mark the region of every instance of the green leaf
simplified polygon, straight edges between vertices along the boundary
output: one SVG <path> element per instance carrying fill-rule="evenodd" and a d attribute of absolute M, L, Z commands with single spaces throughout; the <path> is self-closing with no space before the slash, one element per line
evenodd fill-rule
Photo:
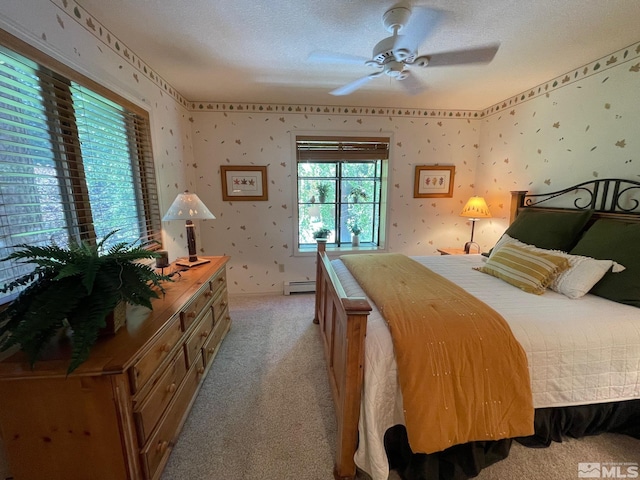
<path fill-rule="evenodd" d="M 169 277 L 156 274 L 153 269 L 138 261 L 159 257 L 157 253 L 145 249 L 135 243 L 117 243 L 105 251 L 105 242 L 117 231 L 112 231 L 95 245 L 85 242 L 64 248 L 56 245 L 42 246 L 22 245 L 5 259 L 35 265 L 34 270 L 4 286 L 1 291 L 5 292 L 19 288 L 23 289 L 16 299 L 0 314 L 0 352 L 18 344 L 27 355 L 32 365 L 40 358 L 43 350 L 53 337 L 65 323 L 73 328 L 73 346 L 69 374 L 87 359 L 107 316 L 119 301 L 152 308 L 151 300 L 163 292 L 162 282 L 171 281 Z"/>

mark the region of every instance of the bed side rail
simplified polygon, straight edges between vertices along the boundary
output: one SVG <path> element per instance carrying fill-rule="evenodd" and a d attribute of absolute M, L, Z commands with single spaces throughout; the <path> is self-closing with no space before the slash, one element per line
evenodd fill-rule
<path fill-rule="evenodd" d="M 337 433 L 334 478 L 342 480 L 355 478 L 356 469 L 354 457 L 358 439 L 358 425 L 363 379 L 364 343 L 366 332 L 366 324 L 371 307 L 365 297 L 347 297 L 325 251 L 323 243 L 318 243 L 316 286 L 316 297 L 314 323 L 318 323 L 324 349 L 330 385 L 334 401 L 337 423 Z"/>

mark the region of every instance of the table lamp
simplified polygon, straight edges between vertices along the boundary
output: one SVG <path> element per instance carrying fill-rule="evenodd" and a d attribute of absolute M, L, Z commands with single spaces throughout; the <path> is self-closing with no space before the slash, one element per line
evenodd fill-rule
<path fill-rule="evenodd" d="M 210 262 L 206 259 L 198 259 L 196 252 L 195 227 L 192 220 L 203 220 L 216 218 L 198 197 L 195 193 L 186 192 L 178 194 L 176 198 L 162 219 L 163 221 L 182 220 L 186 220 L 186 226 L 188 249 L 189 256 L 188 261 L 180 260 L 176 262 L 177 265 L 191 267 Z"/>
<path fill-rule="evenodd" d="M 473 241 L 475 221 L 481 218 L 490 218 L 491 214 L 484 198 L 477 196 L 472 196 L 467 202 L 459 216 L 470 218 L 472 223 L 471 238 L 469 242 L 465 243 L 464 248 L 465 253 L 469 255 L 472 244 L 478 246 L 478 253 L 480 249 L 479 245 Z"/>

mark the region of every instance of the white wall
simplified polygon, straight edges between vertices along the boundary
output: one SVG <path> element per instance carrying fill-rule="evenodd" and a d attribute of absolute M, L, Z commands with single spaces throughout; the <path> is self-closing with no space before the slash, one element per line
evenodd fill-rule
<path fill-rule="evenodd" d="M 292 138 L 296 131 L 323 134 L 367 133 L 377 135 L 389 133 L 393 136 L 390 163 L 390 214 L 388 242 L 389 251 L 423 255 L 436 254 L 437 247 L 462 246 L 470 235 L 470 226 L 458 215 L 467 199 L 474 193 L 475 164 L 478 157 L 480 121 L 467 118 L 441 113 L 441 118 L 425 116 L 425 111 L 394 111 L 386 108 L 383 113 L 372 114 L 364 109 L 334 109 L 328 113 L 307 107 L 307 113 L 296 113 L 297 106 L 278 107 L 279 111 L 265 112 L 266 106 L 247 105 L 240 111 L 236 108 L 229 112 L 229 105 L 207 104 L 193 114 L 193 135 L 194 155 L 198 160 L 194 173 L 197 192 L 218 218 L 212 221 L 200 222 L 201 248 L 206 255 L 231 255 L 228 272 L 230 293 L 281 292 L 284 280 L 310 280 L 315 276 L 314 257 L 294 256 L 295 245 L 293 211 L 295 207 L 295 159 Z M 268 201 L 250 202 L 222 202 L 219 165 L 268 165 Z M 414 173 L 415 165 L 436 164 L 456 166 L 453 198 L 413 199 Z M 278 264 L 284 264 L 285 272 L 279 273 Z"/>
<path fill-rule="evenodd" d="M 636 44 L 550 81 L 487 110 L 490 114 L 482 120 L 480 160 L 477 165 L 478 194 L 485 195 L 495 218 L 490 221 L 491 226 L 477 237 L 485 247 L 490 247 L 503 232 L 508 223 L 510 190 L 527 190 L 539 193 L 550 192 L 596 178 L 622 178 L 640 180 L 640 44 Z"/>

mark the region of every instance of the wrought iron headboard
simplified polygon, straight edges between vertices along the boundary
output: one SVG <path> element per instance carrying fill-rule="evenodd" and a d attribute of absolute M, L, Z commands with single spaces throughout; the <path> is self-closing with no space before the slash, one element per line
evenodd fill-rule
<path fill-rule="evenodd" d="M 529 194 L 525 191 L 512 191 L 511 214 L 510 222 L 516 217 L 519 210 L 523 208 L 537 207 L 552 210 L 581 210 L 592 209 L 597 217 L 616 217 L 636 219 L 640 214 L 640 181 L 621 179 L 596 179 L 572 186 L 562 190 L 544 194 Z M 550 207 L 541 204 L 565 195 L 576 193 L 576 197 L 573 201 L 573 208 L 559 207 Z M 630 192 L 637 195 L 632 197 Z M 626 204 L 622 204 L 622 199 Z"/>

